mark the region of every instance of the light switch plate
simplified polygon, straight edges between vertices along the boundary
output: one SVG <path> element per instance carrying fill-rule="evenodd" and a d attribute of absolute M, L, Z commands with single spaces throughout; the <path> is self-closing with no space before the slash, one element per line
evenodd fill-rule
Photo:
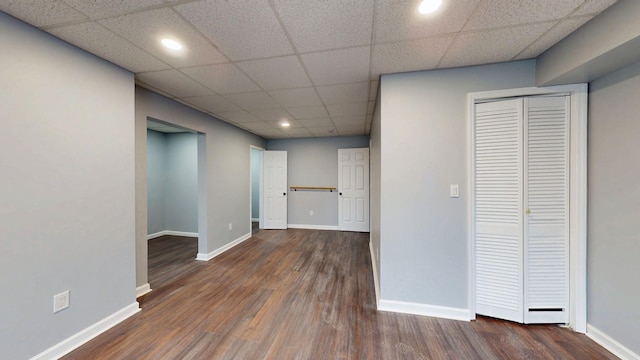
<path fill-rule="evenodd" d="M 457 184 L 451 184 L 450 187 L 450 197 L 453 198 L 458 198 L 459 196 L 459 185 Z"/>

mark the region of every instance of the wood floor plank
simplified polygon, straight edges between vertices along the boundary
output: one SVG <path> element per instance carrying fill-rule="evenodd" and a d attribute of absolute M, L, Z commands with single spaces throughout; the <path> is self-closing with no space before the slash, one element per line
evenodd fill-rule
<path fill-rule="evenodd" d="M 554 325 L 522 325 L 485 317 L 469 322 L 376 311 L 368 234 L 333 231 L 290 229 L 255 231 L 251 238 L 208 262 L 196 261 L 197 239 L 172 236 L 166 236 L 149 241 L 149 280 L 153 291 L 139 299 L 142 311 L 67 355 L 64 359 L 391 359 L 616 359 L 611 354 L 585 336 Z"/>

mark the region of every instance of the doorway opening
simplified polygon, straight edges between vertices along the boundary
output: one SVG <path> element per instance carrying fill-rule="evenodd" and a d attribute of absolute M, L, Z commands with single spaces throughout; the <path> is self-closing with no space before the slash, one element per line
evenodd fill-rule
<path fill-rule="evenodd" d="M 200 174 L 205 172 L 200 168 L 202 165 L 199 142 L 206 135 L 163 121 L 147 118 L 147 235 L 148 285 L 159 286 L 181 274 L 188 264 L 195 261 L 201 239 L 199 227 L 201 207 L 199 193 Z"/>
<path fill-rule="evenodd" d="M 251 145 L 250 148 L 250 175 L 251 179 L 250 200 L 250 226 L 252 235 L 253 235 L 263 228 L 262 218 L 263 219 L 262 195 L 263 169 L 262 163 L 263 161 L 263 154 L 265 149 Z"/>

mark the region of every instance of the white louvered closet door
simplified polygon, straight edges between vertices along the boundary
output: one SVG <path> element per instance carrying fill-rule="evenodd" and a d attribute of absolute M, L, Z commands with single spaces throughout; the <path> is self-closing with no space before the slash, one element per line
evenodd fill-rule
<path fill-rule="evenodd" d="M 569 98 L 564 96 L 509 99 L 475 105 L 474 137 L 474 222 L 476 313 L 518 322 L 531 323 L 568 323 L 568 193 L 568 110 Z"/>
<path fill-rule="evenodd" d="M 475 187 L 475 243 L 476 313 L 523 323 L 523 268 L 522 163 L 523 152 L 522 147 L 523 105 L 522 98 L 481 104 L 476 104 L 474 137 L 475 151 Z"/>
<path fill-rule="evenodd" d="M 569 96 L 525 97 L 525 177 L 524 199 L 525 213 L 524 285 L 525 293 L 525 323 L 569 323 L 569 143 Z"/>

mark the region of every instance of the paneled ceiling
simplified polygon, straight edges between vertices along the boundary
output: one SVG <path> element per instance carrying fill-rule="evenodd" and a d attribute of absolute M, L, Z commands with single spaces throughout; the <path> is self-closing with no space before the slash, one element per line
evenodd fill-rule
<path fill-rule="evenodd" d="M 380 74 L 465 66 L 534 58 L 614 3 L 616 0 L 443 0 L 443 6 L 433 15 L 420 15 L 417 10 L 420 0 L 219 0 L 177 1 L 159 0 L 0 0 L 0 10 L 133 72 L 139 85 L 266 138 L 364 135 L 369 134 Z M 161 38 L 171 38 L 184 44 L 181 51 L 170 51 L 160 44 Z M 291 124 L 287 129 L 280 126 L 285 119 Z"/>

